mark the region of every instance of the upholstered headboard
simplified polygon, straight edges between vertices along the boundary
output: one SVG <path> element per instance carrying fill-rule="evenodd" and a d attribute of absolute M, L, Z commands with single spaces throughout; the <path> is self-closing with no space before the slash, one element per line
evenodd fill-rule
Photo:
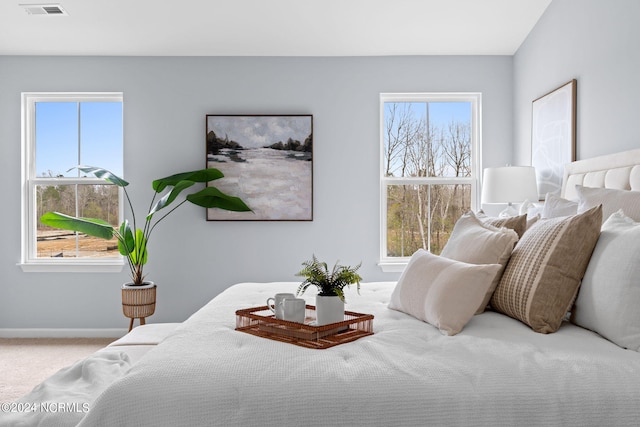
<path fill-rule="evenodd" d="M 575 185 L 582 185 L 586 187 L 607 188 L 640 191 L 640 149 L 633 150 L 611 154 L 573 162 L 565 166 L 561 196 L 566 199 L 577 199 Z"/>

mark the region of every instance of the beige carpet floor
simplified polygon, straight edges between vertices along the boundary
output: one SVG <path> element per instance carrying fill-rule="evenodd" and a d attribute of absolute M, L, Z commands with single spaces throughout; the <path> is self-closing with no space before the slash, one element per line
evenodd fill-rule
<path fill-rule="evenodd" d="M 11 402 L 16 400 L 28 393 L 37 385 L 60 369 L 68 366 L 86 357 L 115 340 L 111 338 L 0 338 L 0 403 Z"/>

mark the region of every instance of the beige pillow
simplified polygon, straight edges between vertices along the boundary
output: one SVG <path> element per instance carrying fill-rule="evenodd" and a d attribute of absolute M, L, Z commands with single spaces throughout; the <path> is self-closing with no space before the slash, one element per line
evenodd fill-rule
<path fill-rule="evenodd" d="M 506 228 L 498 228 L 481 221 L 471 210 L 460 217 L 454 226 L 450 237 L 440 255 L 444 257 L 458 261 L 474 264 L 499 264 L 504 268 L 518 239 L 516 231 Z M 500 273 L 495 278 L 478 308 L 476 314 L 482 313 L 488 304 L 500 278 Z M 512 221 L 511 224 L 524 227 L 526 223 L 526 215 L 522 215 L 517 221 Z"/>
<path fill-rule="evenodd" d="M 472 317 L 494 279 L 502 268 L 499 264 L 491 264 L 479 265 L 463 263 L 429 253 L 422 249 L 418 249 L 412 256 L 392 293 L 389 308 L 403 312 L 436 327 L 445 335 L 454 335 L 460 332 Z"/>
<path fill-rule="evenodd" d="M 603 208 L 603 221 L 605 221 L 614 213 L 621 209 L 623 210 L 625 215 L 636 221 L 640 221 L 640 191 L 630 191 L 614 189 L 584 187 L 580 185 L 575 186 L 579 199 L 578 212 L 583 212 L 601 204 Z"/>
<path fill-rule="evenodd" d="M 504 227 L 513 230 L 517 233 L 519 239 L 521 237 L 527 229 L 527 214 L 517 216 L 509 217 L 490 217 L 485 214 L 481 209 L 476 216 L 481 221 L 494 227 L 500 228 Z"/>
<path fill-rule="evenodd" d="M 600 206 L 575 216 L 541 219 L 529 229 L 516 245 L 499 283 L 491 300 L 491 306 L 496 310 L 525 323 L 537 332 L 546 333 L 555 332 L 560 326 L 563 318 L 570 308 L 574 300 L 594 247 L 599 237 L 602 219 L 602 209 Z"/>
<path fill-rule="evenodd" d="M 527 230 L 533 226 L 540 218 L 541 220 L 541 215 L 539 212 L 538 214 L 532 215 L 527 214 L 526 224 L 526 228 Z"/>
<path fill-rule="evenodd" d="M 575 305 L 572 311 L 572 322 L 579 326 L 592 330 L 621 347 L 640 352 L 640 224 L 625 216 L 622 210 L 611 215 L 603 224 L 600 237 L 596 245 L 585 273 Z"/>

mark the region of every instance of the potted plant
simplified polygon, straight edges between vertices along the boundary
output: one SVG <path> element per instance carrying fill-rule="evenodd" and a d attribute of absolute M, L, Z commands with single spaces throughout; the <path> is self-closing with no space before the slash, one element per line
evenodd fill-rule
<path fill-rule="evenodd" d="M 123 299 L 125 298 L 125 289 L 131 288 L 144 289 L 153 289 L 153 307 L 155 307 L 155 283 L 146 281 L 143 270 L 148 258 L 148 245 L 151 234 L 157 225 L 180 206 L 187 202 L 207 208 L 218 208 L 231 211 L 252 211 L 240 198 L 228 195 L 212 186 L 188 194 L 177 204 L 160 216 L 158 212 L 172 205 L 183 192 L 197 183 L 206 183 L 223 177 L 222 172 L 214 168 L 210 168 L 176 174 L 152 181 L 152 187 L 154 191 L 149 210 L 145 217 L 144 224 L 139 229 L 134 209 L 126 189 L 128 182 L 103 168 L 91 166 L 76 166 L 81 171 L 95 176 L 122 188 L 131 212 L 131 222 L 126 218 L 117 228 L 102 219 L 76 217 L 56 212 L 46 212 L 40 219 L 42 224 L 56 228 L 75 231 L 99 238 L 110 239 L 115 236 L 118 242 L 118 251 L 126 258 L 132 281 L 123 285 Z M 150 299 L 139 295 L 127 303 L 123 300 L 123 309 L 127 317 L 140 318 L 142 324 L 145 316 L 137 316 L 143 311 L 126 308 L 143 305 L 150 306 Z M 148 307 L 144 312 L 147 316 L 154 313 Z M 164 195 L 157 199 L 164 191 Z"/>
<path fill-rule="evenodd" d="M 298 286 L 297 295 L 303 294 L 309 286 L 316 286 L 318 290 L 316 298 L 316 314 L 318 326 L 344 321 L 344 306 L 345 302 L 344 289 L 347 286 L 355 283 L 359 293 L 362 278 L 356 271 L 361 267 L 361 263 L 355 267 L 343 266 L 336 263 L 330 272 L 327 263 L 321 262 L 313 255 L 311 260 L 306 261 L 302 263 L 304 268 L 295 275 L 303 277 L 306 279 Z"/>

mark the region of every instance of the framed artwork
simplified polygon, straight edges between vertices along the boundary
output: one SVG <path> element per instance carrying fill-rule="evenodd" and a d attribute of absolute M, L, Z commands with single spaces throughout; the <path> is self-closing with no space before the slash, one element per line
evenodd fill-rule
<path fill-rule="evenodd" d="M 234 212 L 217 209 L 207 209 L 207 220 L 274 221 L 313 221 L 313 115 L 206 115 L 206 165 L 221 170 L 225 177 L 210 183 L 226 193 L 240 197 L 254 212 Z"/>
<path fill-rule="evenodd" d="M 547 193 L 559 193 L 561 189 L 564 170 L 564 165 L 576 160 L 576 115 L 577 81 L 574 79 L 532 102 L 532 165 L 536 171 L 539 199 L 543 200 Z"/>

